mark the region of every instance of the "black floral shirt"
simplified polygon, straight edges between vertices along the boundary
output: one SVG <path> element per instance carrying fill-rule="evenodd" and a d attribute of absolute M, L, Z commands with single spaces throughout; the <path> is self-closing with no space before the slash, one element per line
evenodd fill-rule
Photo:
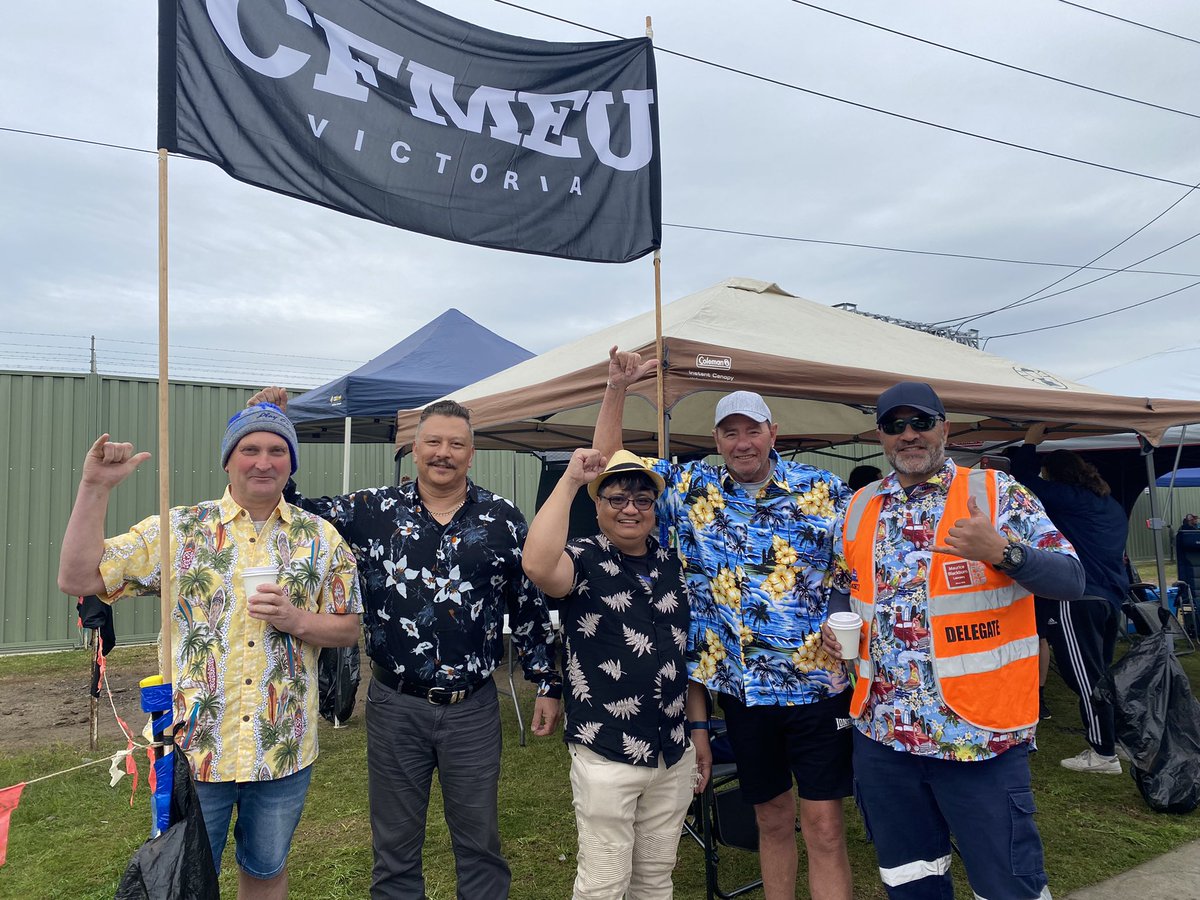
<path fill-rule="evenodd" d="M 475 685 L 491 676 L 503 656 L 503 615 L 510 612 L 511 634 L 527 678 L 538 686 L 539 695 L 558 698 L 562 684 L 554 665 L 554 633 L 544 595 L 525 578 L 520 561 L 528 525 L 515 505 L 468 480 L 467 501 L 445 528 L 424 509 L 414 481 L 402 486 L 362 490 L 334 498 L 302 498 L 290 480 L 284 497 L 334 524 L 355 553 L 362 589 L 367 654 L 375 664 L 412 683 L 457 689 Z"/>
<path fill-rule="evenodd" d="M 562 608 L 566 683 L 564 740 L 584 745 L 605 758 L 635 765 L 657 767 L 660 754 L 668 767 L 679 761 L 686 749 L 685 714 L 688 674 L 685 656 L 689 618 L 686 587 L 680 559 L 649 537 L 644 578 L 637 570 L 637 564 L 614 547 L 601 533 L 592 537 L 572 540 L 566 545 L 575 567 L 575 579 Z"/>

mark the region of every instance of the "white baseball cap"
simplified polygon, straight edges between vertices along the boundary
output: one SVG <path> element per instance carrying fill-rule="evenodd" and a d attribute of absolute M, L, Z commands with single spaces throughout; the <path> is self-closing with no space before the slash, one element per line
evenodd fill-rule
<path fill-rule="evenodd" d="M 720 400 L 716 407 L 714 424 L 718 425 L 726 418 L 731 415 L 743 415 L 757 422 L 771 422 L 771 413 L 762 396 L 757 393 L 749 391 L 736 391 L 727 395 Z"/>

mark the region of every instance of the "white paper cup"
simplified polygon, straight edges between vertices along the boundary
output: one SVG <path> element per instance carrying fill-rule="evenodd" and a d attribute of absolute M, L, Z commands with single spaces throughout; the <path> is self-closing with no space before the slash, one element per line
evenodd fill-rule
<path fill-rule="evenodd" d="M 835 637 L 842 647 L 841 658 L 848 660 L 857 658 L 862 624 L 862 618 L 855 612 L 836 612 L 829 616 L 828 623 Z"/>
<path fill-rule="evenodd" d="M 274 584 L 278 582 L 279 572 L 278 567 L 268 566 L 245 568 L 241 575 L 244 594 L 248 598 L 258 592 L 258 585 L 267 583 Z"/>

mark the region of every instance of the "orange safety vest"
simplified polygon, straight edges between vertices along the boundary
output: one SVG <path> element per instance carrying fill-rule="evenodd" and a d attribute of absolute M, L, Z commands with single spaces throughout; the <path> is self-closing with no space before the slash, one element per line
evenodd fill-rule
<path fill-rule="evenodd" d="M 981 728 L 1000 733 L 1031 727 L 1038 720 L 1038 646 L 1033 597 L 1005 574 L 986 563 L 933 553 L 927 583 L 931 654 L 935 685 L 941 697 L 960 719 Z M 843 529 L 844 555 L 851 577 L 851 608 L 863 618 L 857 666 L 858 677 L 851 703 L 852 716 L 862 716 L 875 671 L 870 655 L 870 636 L 875 623 L 875 546 L 883 497 L 877 493 L 880 481 L 857 491 L 848 508 Z M 944 545 L 949 530 L 957 520 L 969 517 L 967 498 L 974 497 L 980 509 L 989 510 L 994 524 L 997 518 L 997 488 L 994 470 L 973 470 L 957 467 L 935 533 L 935 544 Z"/>

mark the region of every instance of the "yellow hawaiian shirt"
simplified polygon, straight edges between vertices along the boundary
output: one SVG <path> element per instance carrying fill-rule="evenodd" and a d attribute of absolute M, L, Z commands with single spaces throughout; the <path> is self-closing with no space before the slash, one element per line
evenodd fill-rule
<path fill-rule="evenodd" d="M 268 566 L 279 569 L 279 581 L 294 604 L 311 612 L 362 614 L 354 555 L 331 524 L 281 500 L 260 531 L 226 489 L 223 499 L 170 510 L 173 567 L 170 589 L 174 599 L 172 645 L 173 696 L 176 744 L 187 753 L 197 781 L 267 781 L 297 772 L 316 760 L 318 706 L 317 649 L 248 615 L 240 572 L 249 567 Z M 160 593 L 160 516 L 150 516 L 122 535 L 106 540 L 100 568 L 110 604 L 121 597 Z"/>

